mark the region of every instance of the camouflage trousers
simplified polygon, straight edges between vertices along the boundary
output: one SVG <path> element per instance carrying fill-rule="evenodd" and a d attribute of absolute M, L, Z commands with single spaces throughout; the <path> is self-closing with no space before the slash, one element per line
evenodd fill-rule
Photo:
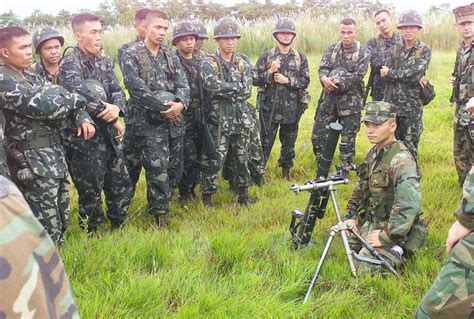
<path fill-rule="evenodd" d="M 406 116 L 397 116 L 397 128 L 395 134 L 398 140 L 403 141 L 404 145 L 408 148 L 416 161 L 418 158 L 418 146 L 423 129 L 422 115 L 423 113 L 422 109 L 412 112 Z"/>
<path fill-rule="evenodd" d="M 223 169 L 226 158 L 230 157 L 235 159 L 232 166 L 235 172 L 233 180 L 234 180 L 233 184 L 237 189 L 249 186 L 250 182 L 249 161 L 249 157 L 248 153 L 249 147 L 249 139 L 250 133 L 249 129 L 242 129 L 240 134 L 221 133 L 218 137 L 218 126 L 210 125 L 209 130 L 215 142 L 217 150 L 217 153 L 215 157 L 210 156 L 203 151 L 202 169 L 201 190 L 203 194 L 214 194 L 217 190 L 217 181 L 220 171 Z"/>
<path fill-rule="evenodd" d="M 127 128 L 124 140 L 124 150 L 134 194 L 136 185 L 139 179 L 142 168 L 144 168 L 147 185 L 147 191 L 148 209 L 149 213 L 153 215 L 166 214 L 169 210 L 170 202 L 172 195 L 172 189 L 178 186 L 182 173 L 183 137 L 171 138 L 169 132 L 168 125 L 157 126 L 152 136 L 145 136 L 135 135 L 135 131 L 133 127 Z"/>
<path fill-rule="evenodd" d="M 265 136 L 263 139 L 263 143 L 264 157 L 268 160 L 276 138 L 278 131 L 279 133 L 279 139 L 281 143 L 281 147 L 280 156 L 278 162 L 279 166 L 285 168 L 289 168 L 293 167 L 293 161 L 295 157 L 295 153 L 294 149 L 298 133 L 298 123 L 287 124 L 279 123 L 272 123 L 270 127 L 268 128 Z"/>
<path fill-rule="evenodd" d="M 355 148 L 356 136 L 360 128 L 361 113 L 359 112 L 352 114 L 343 116 L 339 115 L 336 107 L 323 102 L 319 107 L 320 109 L 315 113 L 314 122 L 312 133 L 312 137 L 313 151 L 318 162 L 324 150 L 324 146 L 329 132 L 328 128 L 329 124 L 338 120 L 341 125 L 342 125 L 343 129 L 341 133 L 341 140 L 339 145 L 340 159 L 342 163 L 350 163 L 353 161 L 355 154 Z"/>
<path fill-rule="evenodd" d="M 105 200 L 107 207 L 107 216 L 113 226 L 119 226 L 124 224 L 131 199 L 131 184 L 125 161 L 122 154 L 121 145 L 118 145 L 118 149 L 114 150 L 113 146 L 106 140 L 102 134 L 97 132 L 92 140 L 68 143 L 66 147 L 66 156 L 70 174 L 78 193 L 78 202 L 80 223 L 82 227 L 86 227 L 90 230 L 96 229 L 99 225 L 105 222 L 103 212 L 101 195 L 103 190 L 105 196 Z"/>
<path fill-rule="evenodd" d="M 423 298 L 416 313 L 415 318 L 419 319 L 426 318 L 472 318 L 474 314 L 474 233 L 471 233 L 459 241 L 455 246 L 451 252 L 446 263 L 441 270 L 430 289 Z"/>
<path fill-rule="evenodd" d="M 473 149 L 474 145 L 473 136 L 471 135 L 471 131 L 468 126 L 461 125 L 457 123 L 453 124 L 454 133 L 453 148 L 454 162 L 456 169 L 460 186 L 462 187 L 465 179 L 471 168 L 474 161 L 474 154 Z"/>
<path fill-rule="evenodd" d="M 54 178 L 35 175 L 34 180 L 24 183 L 14 179 L 16 184 L 23 194 L 33 213 L 43 226 L 55 244 L 60 245 L 64 242 L 64 234 L 69 222 L 70 203 L 69 198 L 69 183 L 67 178 Z M 12 176 L 16 176 L 16 173 L 12 171 Z"/>

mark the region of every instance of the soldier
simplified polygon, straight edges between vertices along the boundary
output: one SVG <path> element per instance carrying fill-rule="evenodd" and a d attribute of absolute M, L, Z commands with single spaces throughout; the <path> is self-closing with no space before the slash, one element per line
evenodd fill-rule
<path fill-rule="evenodd" d="M 356 21 L 348 18 L 341 21 L 339 27 L 340 41 L 328 47 L 324 53 L 319 68 L 319 76 L 323 89 L 322 101 L 317 109 L 312 134 L 313 151 L 319 163 L 328 131 L 327 126 L 332 122 L 338 120 L 343 127 L 339 148 L 341 161 L 344 167 L 350 167 L 355 154 L 355 143 L 356 135 L 360 128 L 360 119 L 363 106 L 363 78 L 367 71 L 369 60 L 369 51 L 356 40 Z"/>
<path fill-rule="evenodd" d="M 67 168 L 59 131 L 62 120 L 86 103 L 85 99 L 75 94 L 70 94 L 59 86 L 46 83 L 37 75 L 27 70 L 31 65 L 32 59 L 31 41 L 28 32 L 20 27 L 13 26 L 0 29 L 0 55 L 4 63 L 0 68 L 0 106 L 5 117 L 5 133 L 7 141 L 7 161 L 12 179 L 21 190 L 35 215 L 43 225 L 52 239 L 57 244 L 61 244 L 63 239 L 63 225 L 66 215 L 59 194 L 66 178 Z M 79 133 L 82 119 L 78 118 Z M 68 196 L 67 192 L 63 195 Z"/>
<path fill-rule="evenodd" d="M 394 32 L 391 17 L 389 11 L 385 9 L 381 9 L 374 13 L 374 18 L 376 26 L 380 33 L 377 38 L 372 38 L 367 42 L 366 46 L 370 53 L 370 73 L 369 82 L 372 78 L 372 83 L 370 88 L 371 92 L 372 101 L 379 101 L 383 100 L 385 88 L 385 83 L 380 76 L 380 69 L 385 63 L 387 55 L 394 44 L 402 44 L 402 38 L 399 32 Z M 368 92 L 364 93 L 368 95 Z"/>
<path fill-rule="evenodd" d="M 209 38 L 207 34 L 207 29 L 205 25 L 202 22 L 198 21 L 194 21 L 193 23 L 194 27 L 197 31 L 198 35 L 195 46 L 194 50 L 194 54 L 202 57 L 203 56 L 206 54 L 201 50 L 205 39 L 206 40 Z"/>
<path fill-rule="evenodd" d="M 472 165 L 474 156 L 473 152 L 474 142 L 471 134 L 473 129 L 470 118 L 465 108 L 467 101 L 474 96 L 474 81 L 472 75 L 474 71 L 474 56 L 473 52 L 474 40 L 474 33 L 473 29 L 474 17 L 474 4 L 469 5 L 453 9 L 456 19 L 456 24 L 463 41 L 458 47 L 452 81 L 453 81 L 453 94 L 452 98 L 456 105 L 453 127 L 454 127 L 454 141 L 453 145 L 454 161 L 460 185 L 462 186 L 467 173 Z"/>
<path fill-rule="evenodd" d="M 32 70 L 53 84 L 58 84 L 59 62 L 61 58 L 62 50 L 64 43 L 64 38 L 57 30 L 51 27 L 45 27 L 37 30 L 33 35 L 32 39 L 34 49 L 39 58 L 39 60 L 32 66 Z"/>
<path fill-rule="evenodd" d="M 82 226 L 90 233 L 96 232 L 99 225 L 104 223 L 101 194 L 104 190 L 107 207 L 107 214 L 113 229 L 123 226 L 131 197 L 131 185 L 123 154 L 121 141 L 124 129 L 117 117 L 124 112 L 125 96 L 122 90 L 114 72 L 100 54 L 102 28 L 99 17 L 88 13 L 76 15 L 72 21 L 72 27 L 77 44 L 73 49 L 66 54 L 60 65 L 59 81 L 68 91 L 89 94 L 91 99 L 103 107 L 103 111 L 98 114 L 91 114 L 95 125 L 97 129 L 93 138 L 87 140 L 77 137 L 71 129 L 66 135 L 65 145 L 70 174 L 78 192 L 78 201 L 80 221 Z"/>
<path fill-rule="evenodd" d="M 204 205 L 213 206 L 211 197 L 217 190 L 216 184 L 219 173 L 222 169 L 227 156 L 236 157 L 236 171 L 235 184 L 238 194 L 237 202 L 242 205 L 248 205 L 250 200 L 248 192 L 249 181 L 248 158 L 249 132 L 251 124 L 247 101 L 251 94 L 252 84 L 252 68 L 246 56 L 235 52 L 235 47 L 241 36 L 236 22 L 229 18 L 222 18 L 217 23 L 214 30 L 214 37 L 218 46 L 217 52 L 204 58 L 201 68 L 201 76 L 206 95 L 210 100 L 209 109 L 205 109 L 206 120 L 209 124 L 209 129 L 217 149 L 218 156 L 214 158 L 205 152 L 203 158 L 201 187 Z"/>
<path fill-rule="evenodd" d="M 257 74 L 253 84 L 259 87 L 258 105 L 260 112 L 260 118 L 264 156 L 266 161 L 268 160 L 278 131 L 281 144 L 281 152 L 278 162 L 284 179 L 289 180 L 289 172 L 292 166 L 295 155 L 294 149 L 298 131 L 299 121 L 309 102 L 304 100 L 308 95 L 306 91 L 310 81 L 308 61 L 304 54 L 291 47 L 296 36 L 295 25 L 289 18 L 280 18 L 276 23 L 273 36 L 278 43 L 276 47 L 271 49 L 260 56 L 255 66 Z"/>
<path fill-rule="evenodd" d="M 402 141 L 412 153 L 416 160 L 418 156 L 418 145 L 423 128 L 422 123 L 423 104 L 420 96 L 422 87 L 420 81 L 424 76 L 427 70 L 431 57 L 431 49 L 417 38 L 423 26 L 421 15 L 415 11 L 410 10 L 401 14 L 397 28 L 401 30 L 403 40 L 403 44 L 395 44 L 389 52 L 386 65 L 382 66 L 380 73 L 381 77 L 385 82 L 386 87 L 384 96 L 384 100 L 393 104 L 397 107 L 397 138 Z"/>
<path fill-rule="evenodd" d="M 2 232 L 2 239 L 0 245 L 0 290 L 2 294 L 0 301 L 0 313 L 3 318 L 79 318 L 78 310 L 74 300 L 72 290 L 61 259 L 53 243 L 31 211 L 20 192 L 13 183 L 3 176 L 0 176 L 0 228 Z"/>
<path fill-rule="evenodd" d="M 370 142 L 374 145 L 365 157 L 365 161 L 359 168 L 358 173 L 359 177 L 351 197 L 348 202 L 344 219 L 346 224 L 350 224 L 395 268 L 400 267 L 406 256 L 420 246 L 426 236 L 426 229 L 418 219 L 421 207 L 421 196 L 419 184 L 420 178 L 416 162 L 411 154 L 403 144 L 395 139 L 396 119 L 395 107 L 388 102 L 369 102 L 363 119 L 367 136 Z M 382 267 L 363 262 L 357 263 L 360 272 L 369 272 Z M 353 243 L 351 248 L 359 252 L 361 256 L 371 257 L 369 251 L 358 243 Z M 419 235 L 418 241 L 415 233 Z"/>
<path fill-rule="evenodd" d="M 166 227 L 170 200 L 172 196 L 172 189 L 178 186 L 183 168 L 183 142 L 185 129 L 182 117 L 182 112 L 189 104 L 190 90 L 186 76 L 179 59 L 164 43 L 165 37 L 169 24 L 168 16 L 160 10 L 152 10 L 146 17 L 146 33 L 145 40 L 137 42 L 125 50 L 122 58 L 124 82 L 130 95 L 130 109 L 126 119 L 127 127 L 125 139 L 125 153 L 133 187 L 138 181 L 142 167 L 146 170 L 148 210 L 154 217 L 158 227 Z"/>

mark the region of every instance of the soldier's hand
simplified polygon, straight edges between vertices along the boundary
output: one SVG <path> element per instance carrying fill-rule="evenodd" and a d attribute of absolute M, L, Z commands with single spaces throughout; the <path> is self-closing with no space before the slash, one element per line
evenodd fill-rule
<path fill-rule="evenodd" d="M 272 61 L 269 69 L 269 73 L 274 73 L 278 71 L 281 65 L 281 63 L 280 59 L 277 59 Z"/>
<path fill-rule="evenodd" d="M 275 73 L 274 76 L 274 80 L 276 83 L 283 84 L 288 84 L 289 82 L 289 78 L 288 78 L 284 76 L 280 73 Z"/>
<path fill-rule="evenodd" d="M 388 75 L 389 69 L 387 66 L 382 66 L 382 68 L 380 70 L 380 74 L 382 78 L 384 78 Z"/>
<path fill-rule="evenodd" d="M 116 133 L 114 136 L 114 139 L 118 141 L 122 141 L 125 132 L 125 128 L 123 124 L 119 121 L 117 121 L 111 126 L 115 129 Z"/>
<path fill-rule="evenodd" d="M 449 81 L 450 84 L 453 85 L 454 85 L 456 81 L 456 77 L 455 76 L 451 76 L 450 80 Z"/>
<path fill-rule="evenodd" d="M 166 111 L 162 111 L 160 112 L 165 119 L 174 124 L 176 124 L 180 121 L 181 117 L 181 113 L 184 108 L 184 105 L 180 102 L 168 102 L 164 104 L 169 107 Z"/>
<path fill-rule="evenodd" d="M 446 241 L 446 249 L 448 254 L 450 253 L 452 249 L 458 241 L 471 233 L 471 230 L 465 227 L 457 221 L 455 221 L 448 232 L 448 235 Z"/>
<path fill-rule="evenodd" d="M 106 109 L 102 111 L 98 116 L 98 117 L 106 122 L 111 122 L 117 119 L 118 119 L 120 113 L 120 109 L 118 106 L 102 101 Z"/>
<path fill-rule="evenodd" d="M 77 129 L 77 136 L 79 137 L 82 135 L 85 140 L 88 140 L 92 138 L 95 134 L 95 127 L 93 124 L 89 123 L 82 123 Z"/>
<path fill-rule="evenodd" d="M 419 84 L 420 84 L 422 88 L 425 88 L 428 83 L 428 79 L 424 76 L 421 76 L 423 77 L 419 80 Z"/>
<path fill-rule="evenodd" d="M 374 230 L 374 231 L 369 234 L 369 235 L 365 237 L 365 239 L 373 248 L 382 247 L 382 243 L 380 242 L 379 235 L 381 231 L 382 230 Z"/>
<path fill-rule="evenodd" d="M 353 231 L 357 232 L 357 227 L 358 223 L 357 220 L 353 219 L 349 219 L 344 221 L 345 224 L 349 224 L 352 227 Z M 347 232 L 347 233 L 349 236 L 354 237 L 354 236 L 351 232 Z"/>
<path fill-rule="evenodd" d="M 338 89 L 338 87 L 334 81 L 334 79 L 330 77 L 324 76 L 321 79 L 322 85 L 323 83 L 323 88 L 326 93 L 330 93 L 336 89 Z"/>
<path fill-rule="evenodd" d="M 466 107 L 467 112 L 468 112 L 472 115 L 474 112 L 474 97 L 473 97 L 467 102 Z"/>

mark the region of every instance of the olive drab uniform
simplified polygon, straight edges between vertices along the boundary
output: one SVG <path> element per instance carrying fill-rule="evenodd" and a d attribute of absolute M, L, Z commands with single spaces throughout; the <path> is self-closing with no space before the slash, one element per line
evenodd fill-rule
<path fill-rule="evenodd" d="M 341 135 L 341 141 L 339 146 L 341 162 L 345 164 L 353 161 L 355 153 L 355 145 L 356 135 L 360 128 L 360 124 L 361 112 L 363 108 L 363 94 L 364 90 L 363 79 L 367 71 L 369 60 L 369 51 L 356 40 L 349 49 L 343 48 L 342 41 L 328 47 L 324 53 L 319 66 L 319 79 L 325 76 L 334 78 L 339 88 L 328 95 L 325 92 L 322 102 L 318 107 L 314 119 L 314 124 L 312 134 L 313 151 L 318 162 L 322 154 L 328 130 L 327 127 L 331 122 L 338 120 L 343 127 Z"/>
<path fill-rule="evenodd" d="M 13 183 L 3 176 L 0 176 L 0 229 L 1 233 L 0 250 L 0 290 L 2 294 L 0 301 L 0 317 L 5 318 L 80 318 L 74 299 L 70 283 L 63 264 L 56 248 L 52 241 L 31 211 L 20 192 Z"/>
<path fill-rule="evenodd" d="M 75 129 L 69 128 L 64 141 L 70 174 L 78 192 L 78 201 L 80 221 L 83 227 L 87 227 L 88 231 L 95 231 L 100 224 L 104 223 L 101 195 L 104 191 L 107 208 L 107 215 L 113 228 L 124 225 L 131 198 L 131 184 L 123 155 L 122 144 L 114 139 L 115 134 L 110 124 L 97 118 L 97 114 L 91 114 L 96 130 L 94 137 L 89 140 L 76 136 Z M 66 54 L 60 64 L 59 83 L 68 90 L 82 94 L 90 93 L 89 83 L 93 82 L 97 84 L 103 92 L 104 97 L 96 96 L 92 97 L 95 103 L 101 99 L 118 106 L 123 114 L 125 103 L 125 97 L 113 69 L 109 68 L 101 55 L 95 55 L 90 58 L 77 46 Z"/>
<path fill-rule="evenodd" d="M 37 75 L 26 70 L 21 74 L 5 65 L 0 67 L 0 106 L 5 118 L 5 129 L 7 156 L 7 162 L 10 172 L 10 176 L 20 189 L 35 215 L 43 225 L 54 242 L 58 244 L 62 244 L 64 227 L 67 222 L 68 201 L 61 198 L 60 194 L 68 196 L 67 192 L 62 191 L 67 175 L 67 167 L 60 135 L 61 121 L 68 116 L 73 116 L 79 122 L 79 111 L 74 112 L 87 103 L 84 98 L 75 94 L 70 94 L 61 87 L 45 82 Z M 28 172 L 28 176 L 23 175 L 24 170 Z"/>
<path fill-rule="evenodd" d="M 161 45 L 157 56 L 150 52 L 143 42 L 139 41 L 125 50 L 122 56 L 121 66 L 125 85 L 130 95 L 126 117 L 125 152 L 133 187 L 135 186 L 139 178 L 142 167 L 146 170 L 148 210 L 156 219 L 160 215 L 164 217 L 169 210 L 169 205 L 173 188 L 177 187 L 182 174 L 183 166 L 182 158 L 183 154 L 183 141 L 185 129 L 183 118 L 175 125 L 162 118 L 159 112 L 167 109 L 158 96 L 163 92 L 167 92 L 174 96 L 173 100 L 182 102 L 185 108 L 189 105 L 190 90 L 185 74 L 178 58 L 167 46 Z"/>
<path fill-rule="evenodd" d="M 382 66 L 386 64 L 387 56 L 391 48 L 396 44 L 402 44 L 402 38 L 400 33 L 394 32 L 392 38 L 385 38 L 380 34 L 375 38 L 371 38 L 366 44 L 367 49 L 370 51 L 370 72 L 374 72 L 374 77 L 373 82 L 370 93 L 371 95 L 372 101 L 382 101 L 384 96 L 385 88 L 385 83 L 382 79 L 380 75 L 380 70 Z"/>

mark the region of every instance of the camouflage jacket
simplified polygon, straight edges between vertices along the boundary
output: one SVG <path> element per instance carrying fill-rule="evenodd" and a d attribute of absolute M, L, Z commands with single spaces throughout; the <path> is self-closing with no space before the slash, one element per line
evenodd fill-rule
<path fill-rule="evenodd" d="M 0 176 L 0 239 L 0 267 L 1 271 L 0 290 L 2 294 L 0 301 L 0 317 L 5 318 L 79 318 L 78 310 L 75 303 L 71 287 L 61 259 L 53 243 L 40 223 L 32 213 L 20 192 L 13 183 L 4 177 Z"/>
<path fill-rule="evenodd" d="M 426 74 L 431 57 L 431 50 L 428 46 L 417 39 L 412 48 L 407 50 L 404 45 L 394 45 L 390 51 L 387 60 L 387 65 L 389 71 L 385 79 L 386 85 L 384 100 L 397 106 L 398 115 L 407 116 L 412 112 L 420 111 L 423 105 L 420 96 L 421 87 L 418 81 Z"/>
<path fill-rule="evenodd" d="M 175 125 L 164 120 L 159 123 L 150 119 L 148 115 L 151 112 L 159 113 L 158 108 L 162 105 L 155 95 L 161 91 L 166 91 L 174 93 L 177 99 L 182 102 L 185 108 L 189 105 L 190 91 L 187 78 L 178 57 L 166 46 L 162 45 L 156 57 L 151 53 L 142 41 L 138 41 L 123 52 L 122 58 L 124 82 L 130 96 L 128 104 L 129 110 L 126 119 L 127 125 L 134 125 L 137 129 L 137 134 L 144 136 L 153 136 L 157 125 L 168 125 L 170 131 L 171 137 L 184 136 L 184 119 Z"/>
<path fill-rule="evenodd" d="M 111 103 L 117 106 L 121 109 L 121 115 L 124 115 L 125 97 L 113 69 L 111 69 L 104 58 L 99 55 L 88 58 L 84 52 L 76 45 L 73 50 L 67 53 L 60 63 L 59 82 L 62 86 L 71 92 L 90 92 L 83 81 L 89 79 L 95 79 L 102 83 L 104 89 L 107 97 L 107 102 Z M 97 115 L 105 108 L 95 100 L 96 108 L 86 108 L 98 129 L 95 134 L 103 134 L 116 148 L 118 145 L 113 137 L 113 133 L 110 129 L 107 123 L 97 118 Z M 68 134 L 69 141 L 89 151 L 93 151 L 96 147 L 97 135 L 90 140 L 86 141 L 81 137 L 77 137 L 73 131 Z"/>
<path fill-rule="evenodd" d="M 328 98 L 336 100 L 340 115 L 347 115 L 362 111 L 363 106 L 363 94 L 364 90 L 363 79 L 367 71 L 369 62 L 369 50 L 356 41 L 349 49 L 344 49 L 340 41 L 328 47 L 324 52 L 318 69 L 320 81 L 325 76 L 330 77 L 332 71 L 339 69 L 341 73 L 338 82 L 339 90 L 332 94 L 325 94 L 325 99 Z"/>
<path fill-rule="evenodd" d="M 63 149 L 60 143 L 60 133 L 61 121 L 76 110 L 86 104 L 86 99 L 76 94 L 71 94 L 59 86 L 46 83 L 37 75 L 26 70 L 21 75 L 6 66 L 0 66 L 0 105 L 5 117 L 5 134 L 9 142 L 14 141 L 18 148 L 23 151 L 32 171 L 37 175 L 45 177 L 64 178 L 66 174 L 66 166 Z"/>
<path fill-rule="evenodd" d="M 469 124 L 469 115 L 465 108 L 465 106 L 471 97 L 474 97 L 474 56 L 473 52 L 474 42 L 467 46 L 462 42 L 458 48 L 456 56 L 456 60 L 453 75 L 456 79 L 454 85 L 455 86 L 454 91 L 455 93 L 453 97 L 456 103 L 456 108 L 454 120 L 461 125 L 465 126 Z"/>
<path fill-rule="evenodd" d="M 394 32 L 392 38 L 384 38 L 380 33 L 377 38 L 372 38 L 367 42 L 366 46 L 370 53 L 370 64 L 371 72 L 375 72 L 374 77 L 373 84 L 371 90 L 371 95 L 374 99 L 378 100 L 382 100 L 385 88 L 385 82 L 382 81 L 380 74 L 380 70 L 382 66 L 386 64 L 387 57 L 391 48 L 396 44 L 402 45 L 403 41 L 400 33 Z"/>
<path fill-rule="evenodd" d="M 123 55 L 124 51 L 138 42 L 142 41 L 140 39 L 139 41 L 138 35 L 134 40 L 124 44 L 118 49 L 118 53 L 117 57 L 119 66 L 123 73 Z"/>
<path fill-rule="evenodd" d="M 6 164 L 6 159 L 4 149 L 4 142 L 5 138 L 4 134 L 5 120 L 2 112 L 0 112 L 0 175 L 2 175 L 8 177 L 10 176 L 8 168 Z"/>
<path fill-rule="evenodd" d="M 347 206 L 345 219 L 360 217 L 364 220 L 371 221 L 374 225 L 374 230 L 382 230 L 379 236 L 381 243 L 385 246 L 396 244 L 404 240 L 420 213 L 421 205 L 421 193 L 419 183 L 420 178 L 416 163 L 409 151 L 399 140 L 386 145 L 380 151 L 375 145 L 368 153 L 364 162 L 359 169 L 359 177 Z"/>
<path fill-rule="evenodd" d="M 474 167 L 472 167 L 470 171 L 465 180 L 463 187 L 463 197 L 460 209 L 455 212 L 455 214 L 459 222 L 465 227 L 469 229 L 474 232 Z"/>
<path fill-rule="evenodd" d="M 255 66 L 256 70 L 256 75 L 253 82 L 254 85 L 265 88 L 265 103 L 259 105 L 264 113 L 273 113 L 272 122 L 281 122 L 285 124 L 296 123 L 299 119 L 301 112 L 299 105 L 299 96 L 300 90 L 305 90 L 308 86 L 310 82 L 309 68 L 306 56 L 292 48 L 288 54 L 281 54 L 277 47 L 262 54 L 259 58 Z M 272 61 L 277 59 L 281 60 L 281 65 L 278 72 L 284 76 L 289 78 L 289 83 L 284 85 L 275 82 L 272 74 L 268 72 Z"/>
<path fill-rule="evenodd" d="M 48 81 L 54 84 L 58 84 L 58 76 L 59 72 L 55 74 L 52 74 L 47 71 L 44 67 L 41 59 L 40 58 L 37 62 L 30 67 L 30 70 L 43 78 Z"/>
<path fill-rule="evenodd" d="M 221 132 L 229 134 L 240 134 L 244 128 L 250 128 L 251 122 L 247 101 L 251 95 L 252 85 L 252 67 L 247 57 L 244 54 L 234 53 L 230 62 L 223 61 L 218 50 L 216 54 L 207 56 L 203 59 L 201 67 L 201 76 L 206 94 L 210 100 L 210 108 L 204 110 L 208 123 L 213 125 L 220 126 Z"/>
<path fill-rule="evenodd" d="M 180 61 L 182 67 L 185 72 L 188 82 L 190 90 L 190 101 L 188 110 L 191 110 L 193 108 L 200 107 L 200 94 L 198 84 L 198 80 L 202 58 L 199 56 L 195 55 L 190 59 L 186 59 L 179 54 L 178 50 L 176 50 L 176 54 Z"/>

